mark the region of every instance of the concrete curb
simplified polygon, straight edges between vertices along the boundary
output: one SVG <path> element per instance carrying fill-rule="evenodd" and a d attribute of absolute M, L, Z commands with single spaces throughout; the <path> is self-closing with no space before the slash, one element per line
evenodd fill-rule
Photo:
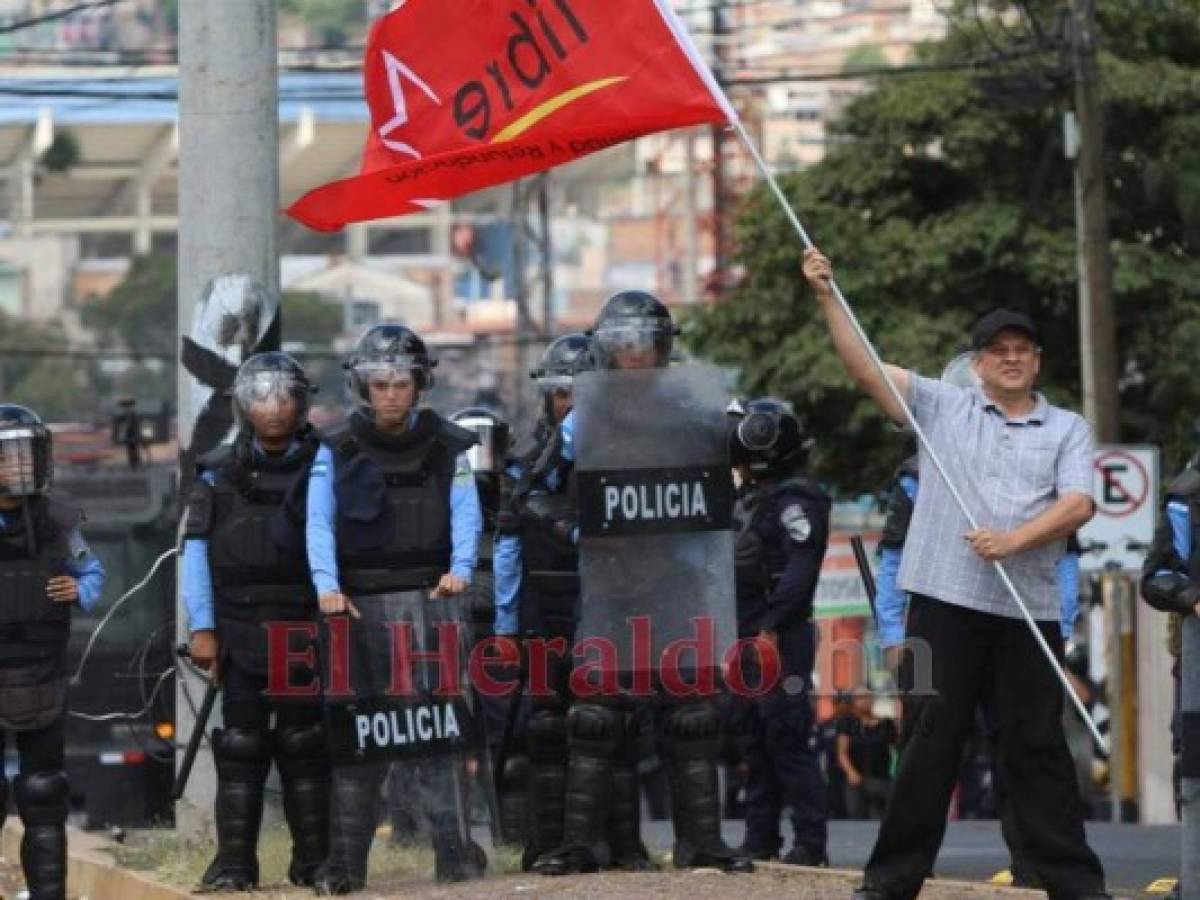
<path fill-rule="evenodd" d="M 105 838 L 68 827 L 68 894 L 73 897 L 86 897 L 90 900 L 178 900 L 195 897 L 186 890 L 154 881 L 145 875 L 119 866 L 104 849 L 107 843 Z M 0 848 L 5 859 L 19 864 L 23 828 L 19 822 L 8 822 L 0 836 Z"/>

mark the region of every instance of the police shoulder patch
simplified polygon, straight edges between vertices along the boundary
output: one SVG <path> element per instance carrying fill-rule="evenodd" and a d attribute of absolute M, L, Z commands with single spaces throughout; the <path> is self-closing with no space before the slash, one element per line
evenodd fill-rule
<path fill-rule="evenodd" d="M 780 513 L 780 521 L 790 538 L 798 543 L 802 543 L 810 538 L 812 531 L 812 526 L 802 506 L 798 504 L 791 504 Z"/>

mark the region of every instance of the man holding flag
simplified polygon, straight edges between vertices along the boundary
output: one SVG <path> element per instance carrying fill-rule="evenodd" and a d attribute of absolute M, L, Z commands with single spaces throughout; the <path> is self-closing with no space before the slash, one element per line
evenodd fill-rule
<path fill-rule="evenodd" d="M 942 839 L 958 762 L 980 697 L 993 690 L 1000 722 L 1000 763 L 1034 869 L 1051 897 L 1078 900 L 1106 897 L 1101 863 L 1086 843 L 1079 791 L 1061 723 L 1063 691 L 992 563 L 1002 560 L 1044 639 L 1061 661 L 1062 647 L 1054 572 L 1068 537 L 1092 517 L 1092 432 L 1079 416 L 1053 406 L 1034 390 L 1041 354 L 1036 327 L 1025 314 L 999 309 L 982 316 L 972 330 L 973 366 L 982 384 L 966 390 L 893 366 L 878 367 L 834 290 L 831 263 L 818 250 L 808 249 L 803 267 L 847 371 L 893 421 L 906 422 L 907 406 L 928 440 L 921 447 L 921 470 L 933 470 L 926 458 L 935 451 L 982 527 L 972 528 L 940 474 L 926 479 L 916 501 L 899 583 L 911 596 L 908 637 L 926 642 L 933 662 L 931 693 L 912 697 L 912 732 L 901 759 L 892 798 L 856 900 L 915 899 L 932 869 Z M 889 390 L 890 378 L 904 404 Z"/>

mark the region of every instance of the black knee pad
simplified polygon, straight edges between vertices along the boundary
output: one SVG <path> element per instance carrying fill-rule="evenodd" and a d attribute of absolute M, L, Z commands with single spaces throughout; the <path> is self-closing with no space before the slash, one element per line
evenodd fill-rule
<path fill-rule="evenodd" d="M 720 718 L 715 706 L 710 703 L 694 703 L 672 709 L 664 724 L 664 733 L 671 744 L 675 753 L 681 756 L 696 757 L 715 757 L 719 750 L 720 726 Z"/>
<path fill-rule="evenodd" d="M 611 707 L 596 704 L 576 703 L 567 715 L 567 730 L 570 746 L 585 755 L 611 757 L 619 744 L 622 732 L 623 717 L 620 711 Z"/>
<path fill-rule="evenodd" d="M 567 753 L 567 716 L 562 710 L 549 708 L 535 710 L 527 725 L 526 740 L 530 759 L 535 762 L 565 760 Z"/>
<path fill-rule="evenodd" d="M 224 729 L 215 729 L 212 738 L 214 760 L 219 776 L 237 781 L 252 781 L 264 776 L 270 765 L 271 743 L 267 732 L 234 727 Z"/>
<path fill-rule="evenodd" d="M 21 819 L 26 826 L 54 826 L 63 824 L 66 820 L 68 812 L 69 782 L 65 772 L 60 771 L 38 772 L 18 776 L 15 783 L 15 800 Z"/>
<path fill-rule="evenodd" d="M 323 723 L 317 722 L 305 725 L 280 726 L 274 733 L 274 738 L 277 755 L 277 761 L 282 777 L 310 777 L 327 773 L 330 767 L 325 727 Z"/>

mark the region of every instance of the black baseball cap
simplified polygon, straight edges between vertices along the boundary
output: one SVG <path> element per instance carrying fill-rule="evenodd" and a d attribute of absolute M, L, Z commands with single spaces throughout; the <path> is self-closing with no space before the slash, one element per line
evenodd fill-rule
<path fill-rule="evenodd" d="M 1030 317 L 1022 313 L 1007 309 L 1001 308 L 990 311 L 978 319 L 971 332 L 971 345 L 974 350 L 980 350 L 987 346 L 1000 331 L 1007 329 L 1015 329 L 1026 333 L 1035 343 L 1040 345 L 1040 338 L 1036 327 Z"/>

